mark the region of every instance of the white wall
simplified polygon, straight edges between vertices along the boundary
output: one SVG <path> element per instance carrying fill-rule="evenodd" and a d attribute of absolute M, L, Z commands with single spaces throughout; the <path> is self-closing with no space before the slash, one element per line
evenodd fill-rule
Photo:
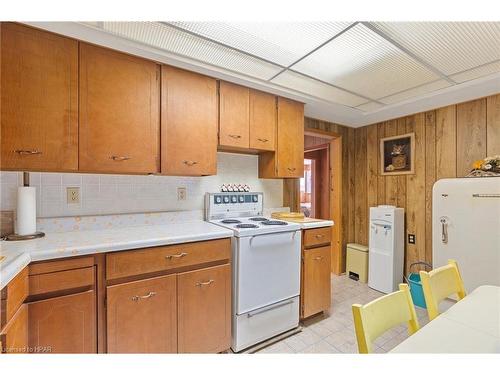
<path fill-rule="evenodd" d="M 204 196 L 206 192 L 218 192 L 222 183 L 233 183 L 248 184 L 252 191 L 264 193 L 265 208 L 282 207 L 282 180 L 258 179 L 258 156 L 224 153 L 218 153 L 218 172 L 217 176 L 196 177 L 147 176 L 64 173 L 30 173 L 30 186 L 37 186 L 37 217 L 71 216 L 139 212 L 191 210 L 204 209 Z M 0 172 L 0 210 L 11 210 L 15 208 L 17 186 L 22 184 L 22 172 Z M 66 187 L 80 187 L 80 204 L 66 204 Z M 184 201 L 177 201 L 177 187 L 186 187 L 188 198 Z"/>

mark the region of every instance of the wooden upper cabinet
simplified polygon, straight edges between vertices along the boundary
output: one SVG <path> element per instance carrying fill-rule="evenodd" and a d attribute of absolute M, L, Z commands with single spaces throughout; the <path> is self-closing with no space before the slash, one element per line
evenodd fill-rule
<path fill-rule="evenodd" d="M 303 176 L 304 151 L 304 105 L 286 98 L 278 97 L 277 116 L 277 132 L 276 151 L 263 153 L 259 157 L 259 178 L 299 178 Z"/>
<path fill-rule="evenodd" d="M 231 266 L 227 264 L 178 274 L 178 353 L 215 353 L 229 349 L 231 337 Z"/>
<path fill-rule="evenodd" d="M 159 173 L 160 109 L 160 66 L 153 62 L 96 46 L 80 43 L 80 112 L 79 155 L 80 170 L 94 172 L 135 173 Z"/>
<path fill-rule="evenodd" d="M 161 156 L 161 173 L 168 175 L 213 175 L 217 173 L 217 120 L 218 116 L 217 83 L 215 79 L 195 73 L 168 66 L 162 66 L 161 141 L 162 145 Z"/>
<path fill-rule="evenodd" d="M 275 151 L 277 111 L 276 96 L 259 91 L 254 90 L 250 90 L 249 103 L 249 107 L 250 148 L 253 149 L 267 151 Z"/>
<path fill-rule="evenodd" d="M 176 275 L 170 275 L 143 280 L 130 282 L 107 287 L 107 353 L 177 353 L 177 308 Z"/>
<path fill-rule="evenodd" d="M 219 134 L 219 145 L 223 147 L 241 148 L 248 149 L 250 144 L 249 141 L 250 132 L 249 127 L 250 122 L 249 119 L 250 113 L 249 109 L 250 103 L 250 89 L 245 87 L 222 81 L 220 81 L 219 93 L 220 99 Z"/>
<path fill-rule="evenodd" d="M 65 296 L 52 298 L 30 303 L 28 305 L 28 327 L 29 344 L 30 348 L 40 348 L 40 353 L 48 352 L 55 353 L 96 353 L 97 345 L 96 320 L 96 299 L 94 291 L 91 290 L 86 292 Z"/>
<path fill-rule="evenodd" d="M 12 23 L 1 23 L 1 165 L 1 169 L 22 170 L 69 171 L 78 170 L 78 42 L 61 36 Z"/>

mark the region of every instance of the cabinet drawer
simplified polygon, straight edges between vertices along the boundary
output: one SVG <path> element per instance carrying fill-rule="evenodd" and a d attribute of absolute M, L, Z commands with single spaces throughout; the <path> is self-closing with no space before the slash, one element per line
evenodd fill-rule
<path fill-rule="evenodd" d="M 1 290 L 1 298 L 0 302 L 1 310 L 1 329 L 5 326 L 14 315 L 27 297 L 29 292 L 28 281 L 28 269 L 24 268 L 21 272 L 10 281 L 6 287 Z"/>
<path fill-rule="evenodd" d="M 95 276 L 93 267 L 84 268 L 36 275 L 29 275 L 29 290 L 31 295 L 46 293 L 71 289 L 94 285 Z"/>
<path fill-rule="evenodd" d="M 178 268 L 226 260 L 230 259 L 230 239 L 215 240 L 152 248 L 120 252 L 113 253 L 106 256 L 106 276 L 108 280 L 163 271 Z"/>
<path fill-rule="evenodd" d="M 331 243 L 331 234 L 332 230 L 331 227 L 320 228 L 310 229 L 304 230 L 304 247 L 309 247 L 322 245 Z"/>

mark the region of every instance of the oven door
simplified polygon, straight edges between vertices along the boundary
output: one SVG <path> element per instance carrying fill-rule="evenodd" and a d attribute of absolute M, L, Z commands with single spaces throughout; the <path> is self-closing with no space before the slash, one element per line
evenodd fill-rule
<path fill-rule="evenodd" d="M 236 314 L 241 314 L 296 296 L 300 295 L 300 264 L 301 242 L 301 231 L 295 231 L 266 234 L 237 238 L 236 243 L 233 264 L 235 268 L 234 276 L 234 303 Z"/>

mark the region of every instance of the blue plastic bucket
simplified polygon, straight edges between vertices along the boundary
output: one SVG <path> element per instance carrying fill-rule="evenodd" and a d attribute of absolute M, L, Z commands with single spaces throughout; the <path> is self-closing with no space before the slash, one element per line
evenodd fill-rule
<path fill-rule="evenodd" d="M 426 308 L 426 306 L 421 279 L 419 273 L 411 273 L 411 268 L 416 265 L 424 265 L 429 268 L 433 268 L 428 263 L 422 262 L 417 262 L 412 264 L 411 264 L 409 268 L 410 272 L 409 276 L 407 277 L 407 281 L 409 285 L 410 291 L 414 305 L 422 308 Z"/>

